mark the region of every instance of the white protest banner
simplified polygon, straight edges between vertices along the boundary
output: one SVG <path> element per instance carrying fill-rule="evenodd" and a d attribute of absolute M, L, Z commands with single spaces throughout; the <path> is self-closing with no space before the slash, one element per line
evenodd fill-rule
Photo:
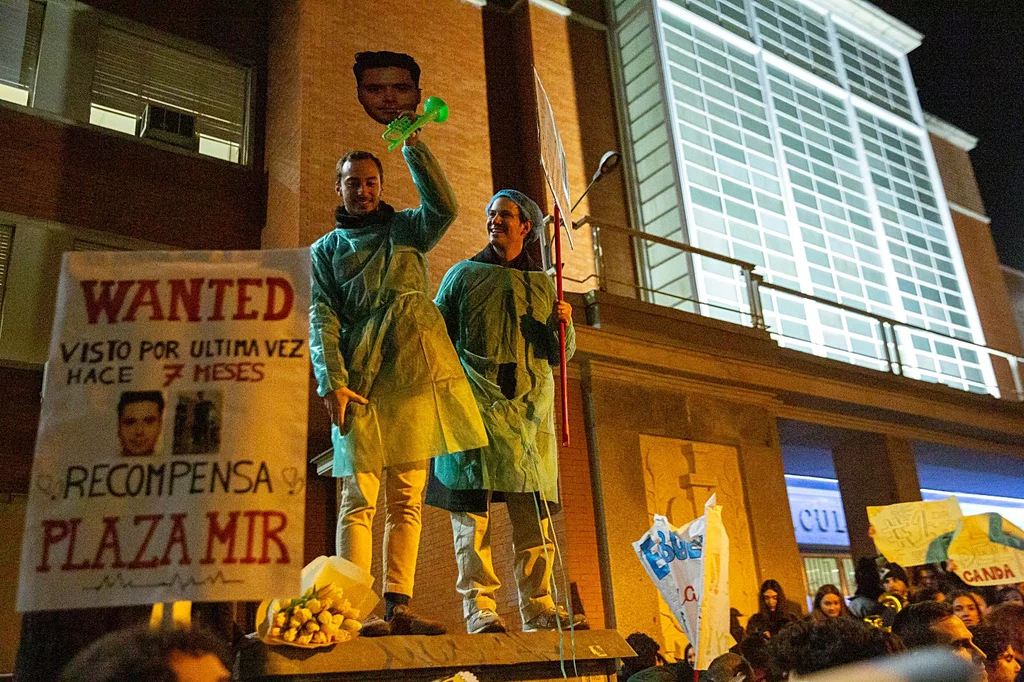
<path fill-rule="evenodd" d="M 18 611 L 116 606 L 185 600 L 208 601 L 257 600 L 298 591 L 303 560 L 304 493 L 309 361 L 308 357 L 309 249 L 275 251 L 194 252 L 68 253 L 64 259 L 44 384 L 44 393 L 26 517 L 18 598 Z"/>
<path fill-rule="evenodd" d="M 572 249 L 573 245 L 570 227 L 572 223 L 571 210 L 572 208 L 564 149 L 558 132 L 549 98 L 538 75 L 534 69 L 536 94 L 538 109 L 538 123 L 542 166 L 549 186 L 566 227 L 565 233 Z M 555 225 L 556 231 L 560 227 Z"/>
<path fill-rule="evenodd" d="M 730 646 L 728 574 L 729 546 L 720 508 L 714 495 L 706 503 L 703 516 L 679 528 L 674 528 L 664 516 L 656 515 L 653 526 L 633 547 L 646 571 L 671 609 L 697 653 L 696 668 L 706 670 L 713 659 L 728 651 Z"/>

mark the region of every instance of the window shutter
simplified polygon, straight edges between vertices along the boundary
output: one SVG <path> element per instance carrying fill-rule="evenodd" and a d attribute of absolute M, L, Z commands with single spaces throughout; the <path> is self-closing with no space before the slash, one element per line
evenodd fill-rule
<path fill-rule="evenodd" d="M 6 282 L 10 266 L 13 246 L 14 225 L 0 225 L 0 315 L 2 312 L 6 289 Z"/>
<path fill-rule="evenodd" d="M 248 77 L 245 68 L 192 54 L 159 42 L 102 24 L 100 30 L 92 90 L 92 104 L 140 117 L 148 101 L 197 115 L 196 132 L 244 147 L 243 141 L 245 125 Z"/>
<path fill-rule="evenodd" d="M 0 0 L 0 81 L 13 86 L 20 86 L 31 90 L 34 84 L 43 24 L 44 3 L 26 0 Z"/>

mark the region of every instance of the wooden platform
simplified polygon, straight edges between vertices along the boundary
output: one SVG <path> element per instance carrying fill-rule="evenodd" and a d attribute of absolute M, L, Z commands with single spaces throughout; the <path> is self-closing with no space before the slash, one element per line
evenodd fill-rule
<path fill-rule="evenodd" d="M 291 682 L 306 682 L 387 680 L 391 682 L 424 682 L 443 679 L 459 671 L 467 670 L 475 674 L 481 682 L 498 682 L 563 680 L 560 659 L 564 656 L 565 670 L 569 680 L 605 681 L 614 678 L 616 658 L 635 655 L 620 634 L 613 630 L 578 631 L 574 636 L 563 632 L 560 651 L 559 633 L 553 632 L 460 635 L 360 638 L 324 649 L 310 650 L 281 646 L 270 646 L 257 641 L 239 651 L 235 666 L 234 679 L 243 681 L 284 680 Z"/>

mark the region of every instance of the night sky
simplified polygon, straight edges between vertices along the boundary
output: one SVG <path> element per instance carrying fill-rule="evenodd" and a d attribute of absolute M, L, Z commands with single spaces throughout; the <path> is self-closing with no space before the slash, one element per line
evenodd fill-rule
<path fill-rule="evenodd" d="M 970 153 L 1001 262 L 1024 271 L 1024 0 L 872 0 L 881 8 L 925 35 L 922 44 L 908 55 L 923 109 L 980 138 L 977 147 Z"/>

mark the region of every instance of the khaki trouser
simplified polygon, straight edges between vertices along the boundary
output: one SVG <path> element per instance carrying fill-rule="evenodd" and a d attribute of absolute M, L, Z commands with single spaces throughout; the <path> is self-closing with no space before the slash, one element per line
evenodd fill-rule
<path fill-rule="evenodd" d="M 421 511 L 423 491 L 427 480 L 428 459 L 394 466 L 386 468 L 384 557 L 383 568 L 383 592 L 393 592 L 412 597 L 421 529 Z M 336 541 L 338 555 L 371 572 L 373 540 L 372 530 L 381 480 L 380 472 L 366 472 L 342 478 L 340 507 Z"/>
<path fill-rule="evenodd" d="M 519 596 L 520 611 L 524 623 L 543 612 L 554 608 L 550 585 L 555 549 L 550 537 L 550 521 L 546 518 L 538 524 L 538 515 L 533 493 L 506 493 L 506 502 L 512 526 L 513 550 L 515 554 L 514 572 Z M 492 560 L 489 515 L 484 513 L 454 512 L 451 514 L 456 558 L 459 573 L 456 588 L 464 600 L 464 614 L 467 619 L 480 610 L 496 610 L 495 595 L 501 582 L 495 573 Z"/>

